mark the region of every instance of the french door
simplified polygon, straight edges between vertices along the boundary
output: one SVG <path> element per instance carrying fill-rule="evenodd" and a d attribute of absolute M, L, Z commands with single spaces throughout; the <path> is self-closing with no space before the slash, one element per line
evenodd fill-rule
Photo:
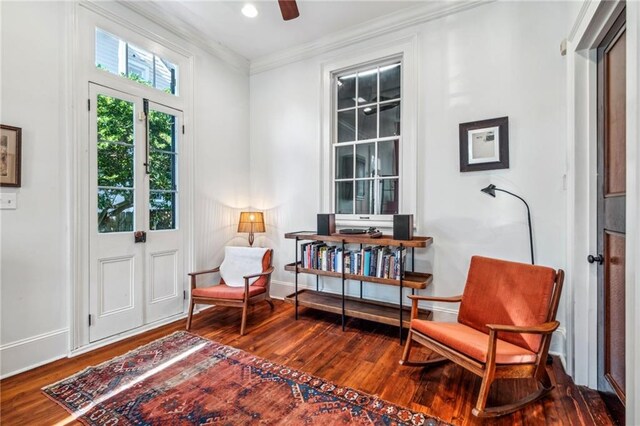
<path fill-rule="evenodd" d="M 183 252 L 183 236 L 180 210 L 183 205 L 180 174 L 183 169 L 181 161 L 182 112 L 140 97 L 91 83 L 89 87 L 89 236 L 89 281 L 90 314 L 89 341 L 93 342 L 182 312 L 184 307 Z"/>

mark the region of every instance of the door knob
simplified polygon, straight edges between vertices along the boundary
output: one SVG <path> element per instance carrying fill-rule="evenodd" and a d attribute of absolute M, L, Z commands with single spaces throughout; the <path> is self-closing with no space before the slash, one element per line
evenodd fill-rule
<path fill-rule="evenodd" d="M 598 256 L 589 255 L 587 259 L 589 263 L 596 263 L 596 262 L 601 265 L 602 265 L 604 261 L 604 257 L 600 254 L 596 255 Z"/>
<path fill-rule="evenodd" d="M 146 236 L 147 236 L 145 231 L 137 231 L 135 232 L 134 233 L 134 239 L 135 243 L 145 243 L 146 241 Z"/>

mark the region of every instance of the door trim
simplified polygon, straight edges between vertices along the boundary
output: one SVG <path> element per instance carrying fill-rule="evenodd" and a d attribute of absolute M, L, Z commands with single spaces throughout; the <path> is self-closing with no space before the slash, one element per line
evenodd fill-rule
<path fill-rule="evenodd" d="M 585 260 L 588 255 L 597 251 L 597 170 L 597 48 L 625 6 L 622 0 L 585 2 L 567 41 L 567 233 L 567 260 L 568 266 L 566 299 L 568 336 L 567 343 L 567 369 L 577 383 L 597 389 L 597 294 L 598 290 L 596 270 Z"/>
<path fill-rule="evenodd" d="M 93 65 L 93 35 L 97 25 L 140 44 L 141 39 L 147 45 L 157 46 L 157 50 L 169 53 L 180 69 L 181 83 L 180 104 L 186 129 L 183 139 L 186 172 L 182 177 L 185 181 L 185 210 L 186 222 L 184 233 L 184 267 L 192 270 L 195 262 L 194 221 L 194 119 L 193 115 L 194 105 L 193 97 L 194 89 L 193 72 L 194 56 L 189 50 L 173 48 L 184 44 L 184 40 L 172 36 L 168 39 L 161 35 L 161 28 L 153 24 L 142 29 L 129 19 L 115 15 L 109 10 L 98 11 L 84 6 L 82 2 L 71 2 L 69 6 L 69 19 L 70 45 L 66 47 L 70 53 L 71 66 L 69 95 L 73 106 L 69 111 L 69 143 L 66 157 L 69 168 L 68 176 L 69 256 L 68 266 L 70 278 L 68 298 L 69 304 L 69 335 L 68 356 L 81 349 L 100 347 L 89 344 L 89 328 L 87 319 L 89 314 L 88 234 L 89 230 L 87 208 L 88 202 L 88 156 L 86 140 L 89 134 L 87 103 L 89 82 L 118 89 L 118 77 L 96 69 Z M 135 94 L 153 99 L 156 89 L 150 89 L 138 84 Z M 162 325 L 162 323 L 154 323 L 147 327 L 138 328 L 131 335 Z M 130 335 L 117 335 L 111 342 L 124 338 Z M 131 87 L 123 86 L 125 93 Z M 149 90 L 149 96 L 145 96 L 145 90 Z"/>
<path fill-rule="evenodd" d="M 597 386 L 597 365 L 594 358 L 596 324 L 589 317 L 588 312 L 595 312 L 595 305 L 591 303 L 595 285 L 595 276 L 590 276 L 588 266 L 583 257 L 591 249 L 595 250 L 595 242 L 591 247 L 590 222 L 595 213 L 588 195 L 593 192 L 592 179 L 587 170 L 595 144 L 594 133 L 589 124 L 593 116 L 595 102 L 593 58 L 588 51 L 598 44 L 598 37 L 606 34 L 605 27 L 610 24 L 624 5 L 622 1 L 599 1 L 584 2 L 568 40 L 567 53 L 567 115 L 568 183 L 567 204 L 568 240 L 567 253 L 570 291 L 566 292 L 571 335 L 568 346 L 568 371 L 573 377 L 577 384 L 586 385 L 593 388 Z M 637 259 L 640 255 L 640 166 L 640 59 L 640 2 L 627 2 L 627 192 L 626 222 L 627 235 L 626 254 L 629 259 Z M 640 311 L 634 308 L 640 305 L 640 265 L 627 261 L 626 274 L 626 359 L 627 364 L 626 381 L 627 388 L 626 420 L 628 424 L 640 424 L 640 338 L 634 331 L 640 329 Z"/>

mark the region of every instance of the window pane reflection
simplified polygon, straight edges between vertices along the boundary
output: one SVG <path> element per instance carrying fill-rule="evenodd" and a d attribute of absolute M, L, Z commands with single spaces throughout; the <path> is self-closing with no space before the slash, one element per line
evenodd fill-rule
<path fill-rule="evenodd" d="M 356 85 L 356 81 L 355 74 L 351 76 L 345 76 L 341 77 L 336 80 L 337 88 L 337 103 L 338 109 L 353 107 L 355 106 Z"/>
<path fill-rule="evenodd" d="M 373 198 L 374 194 L 374 189 L 375 181 L 372 179 L 368 180 L 356 181 L 356 205 L 355 214 L 374 214 L 374 202 Z"/>
<path fill-rule="evenodd" d="M 336 149 L 336 178 L 338 179 L 353 178 L 353 145 L 349 145 L 347 146 L 338 146 Z"/>
<path fill-rule="evenodd" d="M 379 182 L 379 195 L 378 199 L 380 204 L 380 214 L 394 214 L 398 212 L 398 179 L 381 179 Z"/>
<path fill-rule="evenodd" d="M 338 127 L 337 136 L 338 142 L 347 142 L 355 140 L 355 110 L 350 110 L 346 111 L 338 112 Z"/>
<path fill-rule="evenodd" d="M 356 146 L 356 178 L 374 177 L 375 169 L 375 143 L 368 143 L 364 144 L 360 144 Z"/>
<path fill-rule="evenodd" d="M 376 102 L 378 97 L 377 94 L 377 84 L 378 74 L 377 69 L 373 69 L 358 73 L 358 103 L 359 105 L 371 103 Z"/>
<path fill-rule="evenodd" d="M 401 64 L 394 64 L 392 65 L 384 66 L 380 68 L 380 101 L 396 99 L 400 98 Z"/>
<path fill-rule="evenodd" d="M 400 135 L 400 102 L 390 102 L 392 103 L 380 104 L 380 137 L 396 136 Z"/>
<path fill-rule="evenodd" d="M 336 213 L 341 214 L 353 214 L 353 180 L 348 182 L 336 182 L 336 192 L 335 190 L 336 198 L 335 202 L 336 208 Z"/>
<path fill-rule="evenodd" d="M 398 176 L 399 150 L 399 140 L 392 140 L 390 141 L 382 141 L 378 143 L 378 176 Z"/>
<path fill-rule="evenodd" d="M 369 106 L 371 107 L 358 108 L 358 140 L 363 140 L 372 139 L 376 138 L 377 134 L 377 106 Z"/>

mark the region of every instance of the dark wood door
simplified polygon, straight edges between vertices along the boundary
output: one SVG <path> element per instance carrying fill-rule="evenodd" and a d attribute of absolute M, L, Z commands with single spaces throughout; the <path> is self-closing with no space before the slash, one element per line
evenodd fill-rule
<path fill-rule="evenodd" d="M 598 129 L 598 245 L 599 255 L 595 258 L 598 268 L 598 389 L 617 421 L 624 425 L 625 385 L 625 229 L 626 179 L 626 42 L 624 10 L 604 39 L 598 51 L 598 78 L 599 106 Z"/>

